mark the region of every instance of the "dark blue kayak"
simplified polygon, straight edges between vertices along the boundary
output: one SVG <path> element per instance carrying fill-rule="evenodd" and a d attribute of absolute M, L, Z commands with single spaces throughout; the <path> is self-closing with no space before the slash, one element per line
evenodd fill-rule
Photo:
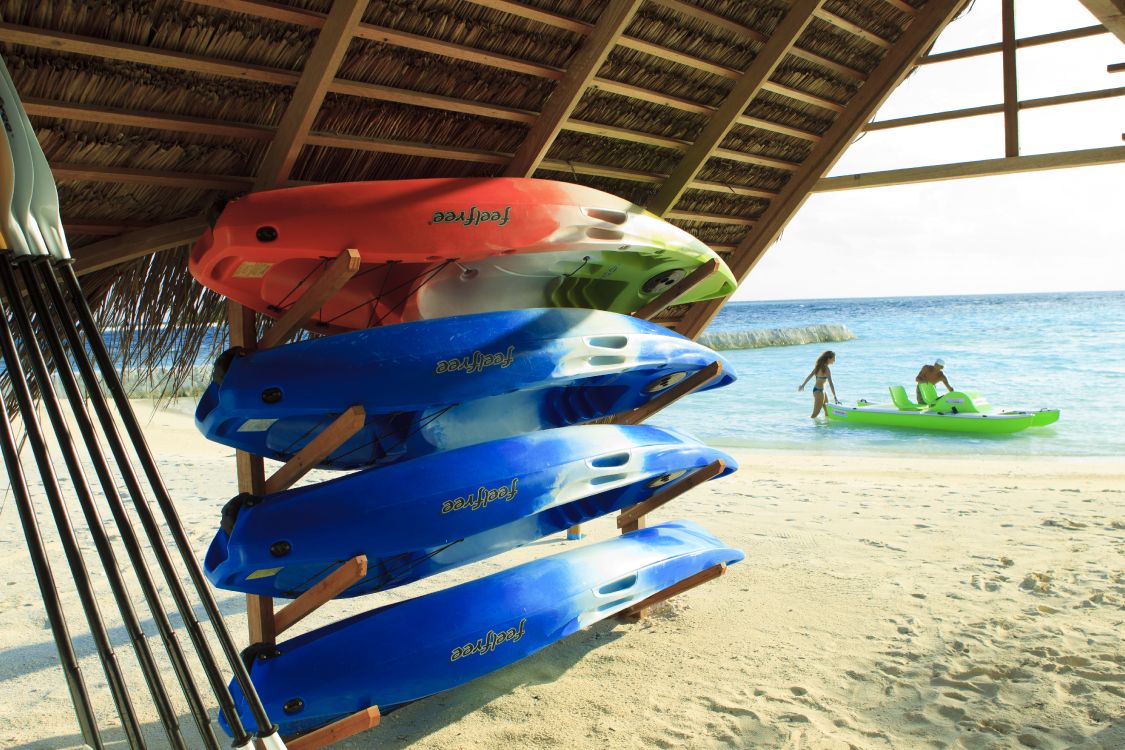
<path fill-rule="evenodd" d="M 718 387 L 734 381 L 734 374 L 719 354 L 659 325 L 627 316 L 600 311 L 551 308 L 475 314 L 374 328 L 301 342 L 252 353 L 227 352 L 216 365 L 216 377 L 196 408 L 196 424 L 208 439 L 258 455 L 286 461 L 348 407 L 361 404 L 367 413 L 365 426 L 321 464 L 326 468 L 348 469 L 390 464 L 404 459 L 545 429 L 576 424 L 637 408 L 687 376 L 719 360 L 724 372 L 707 387 Z"/>
<path fill-rule="evenodd" d="M 726 546 L 694 523 L 677 520 L 534 561 L 437 592 L 393 604 L 331 624 L 259 652 L 251 663 L 251 677 L 268 713 L 284 735 L 310 730 L 374 705 L 385 709 L 454 688 L 522 659 L 584 627 L 611 616 L 680 581 L 719 564 L 733 564 L 743 559 L 743 552 Z M 230 685 L 239 712 L 247 721 L 251 719 L 237 684 Z"/>
<path fill-rule="evenodd" d="M 293 597 L 308 589 L 354 555 L 366 554 L 369 573 L 342 595 L 353 596 L 394 587 L 505 551 L 643 501 L 713 461 L 723 460 L 727 474 L 738 466 L 730 456 L 676 431 L 647 426 L 585 425 L 554 429 L 439 453 L 260 498 L 241 495 L 226 506 L 223 520 L 203 563 L 209 579 L 219 588 L 266 596 Z"/>

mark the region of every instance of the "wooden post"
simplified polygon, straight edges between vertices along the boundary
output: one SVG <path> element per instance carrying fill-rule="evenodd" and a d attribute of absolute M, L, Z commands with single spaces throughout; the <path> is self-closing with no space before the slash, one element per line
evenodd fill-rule
<path fill-rule="evenodd" d="M 323 304 L 346 284 L 359 269 L 361 257 L 357 249 L 346 249 L 337 256 L 316 281 L 312 282 L 301 294 L 297 300 L 264 334 L 260 343 L 260 348 L 272 348 L 285 342 L 301 327 L 302 327 Z"/>
<path fill-rule="evenodd" d="M 1019 157 L 1018 115 L 1019 107 L 1017 84 L 1017 71 L 1016 62 L 1017 48 L 1014 13 L 1014 0 L 1001 0 L 1002 18 L 1002 65 L 1005 139 L 1005 157 Z"/>
<path fill-rule="evenodd" d="M 272 597 L 247 594 L 246 598 L 249 636 L 250 643 L 276 643 L 276 632 L 274 624 Z M 231 345 L 251 351 L 257 348 L 256 327 L 256 313 L 231 300 L 228 304 L 228 315 Z M 262 495 L 265 487 L 264 467 L 263 458 L 241 451 L 236 451 L 236 472 L 239 492 Z"/>

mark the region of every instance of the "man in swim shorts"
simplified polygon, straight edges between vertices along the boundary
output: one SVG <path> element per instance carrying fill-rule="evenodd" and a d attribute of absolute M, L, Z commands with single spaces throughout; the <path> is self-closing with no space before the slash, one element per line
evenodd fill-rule
<path fill-rule="evenodd" d="M 933 365 L 923 365 L 916 377 L 916 384 L 927 383 L 935 385 L 941 382 L 950 391 L 954 390 L 953 389 L 943 372 L 944 366 L 944 360 L 940 358 L 936 358 Z M 916 387 L 916 395 L 917 403 L 924 404 L 920 388 Z"/>

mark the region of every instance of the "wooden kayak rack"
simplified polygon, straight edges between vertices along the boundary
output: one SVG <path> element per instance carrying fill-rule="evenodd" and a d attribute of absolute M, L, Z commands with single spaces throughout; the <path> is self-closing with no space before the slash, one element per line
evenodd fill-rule
<path fill-rule="evenodd" d="M 345 249 L 331 261 L 319 277 L 305 286 L 294 303 L 258 337 L 258 314 L 238 303 L 228 300 L 229 345 L 251 351 L 284 345 L 359 269 L 362 260 L 357 249 Z M 318 435 L 267 478 L 262 457 L 235 450 L 238 492 L 261 496 L 288 489 L 362 428 L 367 414 L 358 403 L 343 411 Z M 367 559 L 363 554 L 344 561 L 336 570 L 276 612 L 271 597 L 246 594 L 249 643 L 275 645 L 277 637 L 367 575 Z M 651 496 L 648 500 L 621 511 L 616 523 L 622 534 L 644 527 L 647 514 L 700 484 L 722 473 L 725 467 L 720 459 L 694 471 Z M 381 714 L 377 705 L 310 732 L 284 740 L 289 750 L 317 750 L 379 725 Z M 717 361 L 665 390 L 642 407 L 593 422 L 612 424 L 637 424 L 721 375 L 722 365 Z M 636 619 L 644 616 L 647 608 L 724 574 L 726 566 L 722 564 L 711 567 L 655 594 L 623 611 L 619 616 Z M 711 259 L 632 315 L 649 320 L 717 269 L 717 262 Z M 568 530 L 567 539 L 581 539 L 581 529 L 578 525 Z"/>

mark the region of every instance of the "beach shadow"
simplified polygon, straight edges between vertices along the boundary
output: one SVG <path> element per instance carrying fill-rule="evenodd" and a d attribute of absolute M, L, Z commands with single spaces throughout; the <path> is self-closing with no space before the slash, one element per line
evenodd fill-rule
<path fill-rule="evenodd" d="M 89 746 L 85 744 L 82 735 L 77 731 L 72 734 L 38 738 L 20 744 L 5 746 L 5 750 L 88 750 Z M 107 750 L 132 750 L 127 738 L 121 727 L 99 727 L 100 736 Z M 150 748 L 168 748 L 170 744 L 162 725 L 158 722 L 150 722 L 142 725 L 141 730 L 146 746 Z M 179 717 L 179 725 L 186 744 L 189 748 L 201 748 L 205 746 L 190 715 L 186 714 Z M 221 747 L 230 747 L 230 740 L 221 730 L 216 721 L 212 720 L 212 729 Z"/>
<path fill-rule="evenodd" d="M 45 632 L 45 640 L 38 643 L 18 646 L 0 651 L 0 682 L 47 669 L 57 669 L 59 664 L 58 652 L 50 635 Z M 86 627 L 86 622 L 79 607 L 74 613 L 68 612 L 67 622 L 71 629 L 71 640 L 78 659 L 98 654 L 93 639 Z M 128 633 L 124 626 L 116 626 L 107 629 L 110 642 L 115 652 L 128 661 L 136 658 Z M 168 611 L 168 619 L 177 636 L 176 639 L 189 662 L 196 661 L 194 649 L 178 611 Z M 217 601 L 218 608 L 224 619 L 244 614 L 245 600 L 240 596 L 229 596 Z M 150 648 L 154 652 L 163 652 L 164 646 L 152 617 L 140 621 Z M 210 641 L 211 626 L 201 605 L 194 609 L 195 617 Z M 224 668 L 218 649 L 212 644 L 212 651 L 220 665 L 220 669 Z M 102 601 L 103 614 L 109 614 L 109 607 Z"/>
<path fill-rule="evenodd" d="M 593 651 L 627 634 L 617 619 L 610 618 L 577 633 L 529 657 L 460 687 L 412 703 L 391 712 L 378 727 L 332 746 L 341 750 L 358 750 L 376 746 L 383 750 L 401 750 L 483 708 L 496 699 L 518 689 L 554 682 Z"/>

